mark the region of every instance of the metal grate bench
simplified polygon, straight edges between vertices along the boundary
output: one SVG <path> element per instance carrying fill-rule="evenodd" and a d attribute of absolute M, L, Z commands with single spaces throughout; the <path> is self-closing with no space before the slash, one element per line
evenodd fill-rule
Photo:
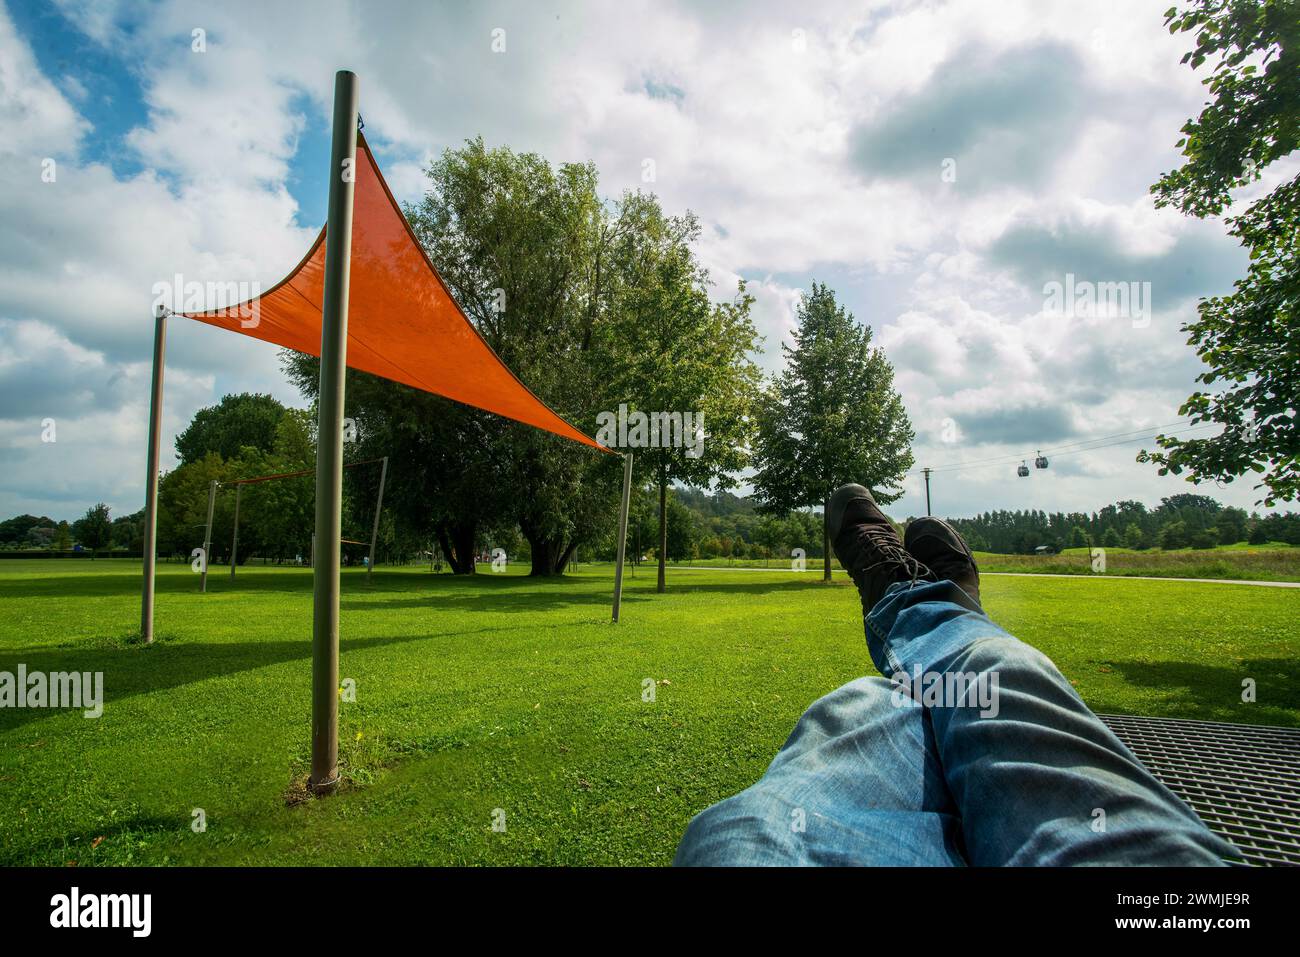
<path fill-rule="evenodd" d="M 1104 714 L 1099 716 L 1161 782 L 1186 801 L 1212 830 L 1236 846 L 1248 863 L 1265 866 L 1300 865 L 1300 729 L 1188 720 Z"/>

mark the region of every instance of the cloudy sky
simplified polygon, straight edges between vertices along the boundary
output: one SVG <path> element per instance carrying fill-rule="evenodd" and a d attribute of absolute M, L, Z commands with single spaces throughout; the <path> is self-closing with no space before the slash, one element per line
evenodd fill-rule
<path fill-rule="evenodd" d="M 1178 129 L 1205 99 L 1198 76 L 1178 62 L 1189 41 L 1161 27 L 1167 0 L 838 3 L 341 3 L 219 3 L 63 0 L 50 4 L 0 2 L 0 518 L 23 511 L 71 519 L 100 499 L 122 513 L 142 506 L 153 283 L 171 277 L 274 283 L 302 257 L 324 218 L 329 105 L 336 68 L 358 73 L 367 135 L 399 200 L 418 198 L 427 158 L 474 135 L 558 161 L 595 161 L 607 196 L 648 184 L 671 210 L 694 209 L 706 227 L 700 250 L 724 298 L 742 276 L 756 295 L 765 369 L 777 370 L 801 288 L 827 281 L 888 352 L 917 432 L 917 466 L 932 466 L 935 512 L 957 516 L 992 508 L 1095 509 L 1114 500 L 1201 491 L 1249 508 L 1256 497 L 1247 484 L 1197 489 L 1133 461 L 1143 439 L 1173 423 L 1200 367 L 1178 327 L 1194 315 L 1196 297 L 1228 291 L 1246 260 L 1220 224 L 1153 209 L 1147 187 L 1177 162 Z M 168 353 L 164 447 L 197 410 L 230 391 L 264 391 L 301 406 L 266 344 L 174 319 Z M 1137 283 L 1128 311 L 1057 308 L 1044 288 L 1071 275 L 1075 283 Z M 892 514 L 924 514 L 924 485 L 916 474 Z M 1052 468 L 1017 480 L 1014 466 L 1042 448 Z M 44 420 L 54 419 L 56 442 L 42 441 Z"/>

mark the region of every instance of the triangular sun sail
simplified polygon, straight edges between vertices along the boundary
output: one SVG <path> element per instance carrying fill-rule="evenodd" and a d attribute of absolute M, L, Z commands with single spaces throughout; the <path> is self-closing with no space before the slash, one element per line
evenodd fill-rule
<path fill-rule="evenodd" d="M 382 176 L 365 139 L 358 134 L 350 277 L 347 366 L 470 405 L 609 452 L 555 413 L 511 372 L 468 320 L 420 246 Z M 321 343 L 322 299 L 326 246 L 323 228 L 306 256 L 285 279 L 260 296 L 236 307 L 179 315 L 318 357 Z"/>

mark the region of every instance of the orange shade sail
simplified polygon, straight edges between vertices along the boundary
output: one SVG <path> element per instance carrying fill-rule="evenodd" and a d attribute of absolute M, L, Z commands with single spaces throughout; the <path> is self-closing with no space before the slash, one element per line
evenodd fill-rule
<path fill-rule="evenodd" d="M 470 405 L 609 452 L 550 409 L 510 371 L 464 315 L 412 232 L 382 176 L 365 139 L 358 134 L 350 278 L 347 361 L 349 367 Z M 321 341 L 322 297 L 326 249 L 323 229 L 304 259 L 289 276 L 260 296 L 238 307 L 180 315 L 319 358 Z"/>

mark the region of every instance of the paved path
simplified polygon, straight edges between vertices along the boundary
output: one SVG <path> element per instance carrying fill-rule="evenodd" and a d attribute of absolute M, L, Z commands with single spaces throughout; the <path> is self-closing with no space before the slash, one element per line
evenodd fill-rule
<path fill-rule="evenodd" d="M 1300 588 L 1300 582 L 1287 582 L 1244 580 L 1181 578 L 1150 576 L 1122 576 L 1116 575 L 1029 573 L 986 572 L 980 571 L 981 577 L 993 576 L 1010 577 L 1035 577 L 1039 578 L 1089 580 L 1096 579 L 1177 582 L 1192 582 L 1286 588 Z M 677 568 L 687 570 L 783 573 L 795 574 L 784 569 L 734 566 L 685 566 L 669 565 L 670 570 Z M 821 574 L 821 569 L 808 569 L 803 575 Z"/>

